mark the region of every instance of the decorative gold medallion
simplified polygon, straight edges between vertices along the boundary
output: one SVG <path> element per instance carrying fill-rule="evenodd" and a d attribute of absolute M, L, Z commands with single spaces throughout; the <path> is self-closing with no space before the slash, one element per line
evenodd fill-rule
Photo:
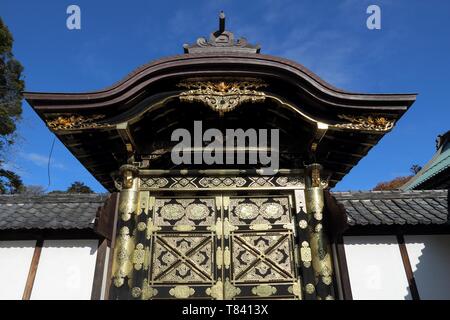
<path fill-rule="evenodd" d="M 224 299 L 228 300 L 233 299 L 233 298 L 241 293 L 241 290 L 238 288 L 232 285 L 228 278 L 227 278 L 224 284 Z"/>
<path fill-rule="evenodd" d="M 145 257 L 145 252 L 143 244 L 139 243 L 136 246 L 135 251 L 134 249 L 132 260 L 135 270 L 140 270 L 142 267 L 144 263 Z"/>
<path fill-rule="evenodd" d="M 218 269 L 221 269 L 223 264 L 223 251 L 221 247 L 219 245 L 216 250 L 216 264 Z"/>
<path fill-rule="evenodd" d="M 206 289 L 206 294 L 217 300 L 223 300 L 223 296 L 224 292 L 223 285 L 222 281 L 218 280 L 215 285 L 214 285 L 211 287 Z"/>
<path fill-rule="evenodd" d="M 291 286 L 289 286 L 288 291 L 289 292 L 296 296 L 297 298 L 301 299 L 301 286 L 299 281 L 297 282 L 296 282 Z"/>
<path fill-rule="evenodd" d="M 229 269 L 231 262 L 231 254 L 228 246 L 226 246 L 224 251 L 223 254 L 223 262 L 226 269 Z"/>
<path fill-rule="evenodd" d="M 303 243 L 302 241 L 302 246 L 300 249 L 300 253 L 301 259 L 305 267 L 308 268 L 311 266 L 312 257 L 311 250 L 309 246 L 308 242 L 304 241 Z"/>
<path fill-rule="evenodd" d="M 142 289 L 142 297 L 141 295 L 142 300 L 148 300 L 150 299 L 158 294 L 158 290 L 153 288 L 148 284 L 148 280 L 146 279 L 144 279 Z"/>
<path fill-rule="evenodd" d="M 189 219 L 194 220 L 201 220 L 205 218 L 209 215 L 209 210 L 207 206 L 203 204 L 199 204 L 195 203 L 197 204 L 191 204 L 187 206 L 186 210 L 186 214 Z"/>
<path fill-rule="evenodd" d="M 167 204 L 161 208 L 161 215 L 163 219 L 170 220 L 178 220 L 182 218 L 185 212 L 185 211 L 182 205 L 178 204 Z"/>
<path fill-rule="evenodd" d="M 137 225 L 137 230 L 142 232 L 143 231 L 146 229 L 146 223 L 144 222 L 139 222 Z"/>
<path fill-rule="evenodd" d="M 228 238 L 232 232 L 238 230 L 238 227 L 234 226 L 229 222 L 228 218 L 224 218 L 223 225 L 223 230 L 224 238 L 227 239 L 229 239 Z"/>
<path fill-rule="evenodd" d="M 133 287 L 131 290 L 131 295 L 135 298 L 139 298 L 141 295 L 141 288 L 137 287 Z"/>
<path fill-rule="evenodd" d="M 313 284 L 309 283 L 307 285 L 306 283 L 305 290 L 308 294 L 313 294 L 315 290 L 315 286 Z"/>
<path fill-rule="evenodd" d="M 196 229 L 196 227 L 192 225 L 177 225 L 173 227 L 173 230 L 178 231 L 192 231 Z"/>
<path fill-rule="evenodd" d="M 147 240 L 149 240 L 154 232 L 161 230 L 161 227 L 155 226 L 151 218 L 148 218 L 147 222 L 146 231 L 146 236 Z"/>
<path fill-rule="evenodd" d="M 298 222 L 300 228 L 302 229 L 306 229 L 308 225 L 307 221 L 305 220 L 300 220 L 299 223 Z"/>
<path fill-rule="evenodd" d="M 243 204 L 239 204 L 235 209 L 236 214 L 242 219 L 247 220 L 251 220 L 257 217 L 259 213 L 258 207 L 254 204 L 249 203 L 245 203 Z"/>
<path fill-rule="evenodd" d="M 260 285 L 256 287 L 252 288 L 252 293 L 260 297 L 267 297 L 272 295 L 276 293 L 277 291 L 276 287 L 270 286 L 271 285 L 267 285 L 263 284 L 265 285 Z"/>
<path fill-rule="evenodd" d="M 262 216 L 268 219 L 276 219 L 280 217 L 284 214 L 284 210 L 282 206 L 280 204 L 276 203 L 266 203 L 261 206 L 260 212 L 261 211 Z"/>
<path fill-rule="evenodd" d="M 269 224 L 254 224 L 250 225 L 250 227 L 251 230 L 259 231 L 263 231 L 272 229 L 272 226 Z"/>
<path fill-rule="evenodd" d="M 195 290 L 192 288 L 188 286 L 184 285 L 179 285 L 181 286 L 176 286 L 173 288 L 169 290 L 169 294 L 173 296 L 178 299 L 185 299 L 195 294 Z"/>

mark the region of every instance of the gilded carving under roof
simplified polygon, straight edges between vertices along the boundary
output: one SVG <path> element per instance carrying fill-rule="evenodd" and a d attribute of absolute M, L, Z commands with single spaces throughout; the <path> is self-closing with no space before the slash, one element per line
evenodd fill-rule
<path fill-rule="evenodd" d="M 385 117 L 379 116 L 357 116 L 343 115 L 339 115 L 338 118 L 349 121 L 346 123 L 332 125 L 336 128 L 357 130 L 368 131 L 376 131 L 383 132 L 391 130 L 395 124 L 395 120 L 389 119 Z"/>
<path fill-rule="evenodd" d="M 85 116 L 73 114 L 65 115 L 55 117 L 47 120 L 46 122 L 48 127 L 53 130 L 71 130 L 76 129 L 95 128 L 101 126 L 95 121 L 105 118 L 105 115 L 97 115 Z"/>
<path fill-rule="evenodd" d="M 255 103 L 264 101 L 266 97 L 264 92 L 257 90 L 263 87 L 267 87 L 266 83 L 259 79 L 254 78 L 234 79 L 210 79 L 208 80 L 194 79 L 187 80 L 180 82 L 178 86 L 184 88 L 188 89 L 179 95 L 180 100 L 184 102 L 200 102 L 206 105 L 221 115 L 234 109 L 243 103 L 248 102 Z"/>

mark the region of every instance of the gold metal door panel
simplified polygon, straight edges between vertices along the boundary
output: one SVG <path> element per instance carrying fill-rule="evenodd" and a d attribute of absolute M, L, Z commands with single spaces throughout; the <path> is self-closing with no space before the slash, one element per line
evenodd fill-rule
<path fill-rule="evenodd" d="M 224 239 L 225 245 L 229 245 L 231 253 L 230 265 L 227 271 L 226 276 L 239 293 L 234 299 L 259 299 L 264 298 L 277 299 L 300 299 L 300 279 L 296 262 L 294 224 L 292 213 L 292 207 L 288 196 L 272 196 L 244 197 L 225 197 L 224 217 L 228 216 L 232 226 L 229 237 Z"/>
<path fill-rule="evenodd" d="M 217 195 L 219 196 L 172 197 L 157 197 L 150 201 L 153 205 L 149 210 L 150 218 L 148 224 L 151 228 L 150 243 L 150 264 L 148 278 L 149 285 L 159 293 L 152 298 L 161 299 L 173 298 L 234 299 L 259 299 L 264 298 L 297 299 L 301 297 L 299 277 L 295 251 L 295 235 L 291 204 L 288 196 L 266 196 L 254 197 Z"/>
<path fill-rule="evenodd" d="M 153 200 L 154 206 L 150 207 L 153 231 L 151 237 L 151 263 L 148 277 L 150 286 L 157 290 L 158 294 L 153 297 L 157 299 L 178 298 L 202 298 L 211 299 L 211 295 L 207 293 L 208 289 L 216 285 L 220 276 L 216 259 L 216 251 L 222 240 L 211 227 L 215 224 L 217 219 L 221 219 L 222 213 L 221 207 L 217 205 L 217 197 L 158 197 Z"/>

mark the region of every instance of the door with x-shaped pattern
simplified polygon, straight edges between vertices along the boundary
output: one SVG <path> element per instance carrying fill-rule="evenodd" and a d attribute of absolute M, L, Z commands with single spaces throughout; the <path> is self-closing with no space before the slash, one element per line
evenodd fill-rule
<path fill-rule="evenodd" d="M 149 249 L 148 284 L 152 291 L 153 298 L 248 299 L 274 298 L 287 299 L 298 299 L 302 297 L 296 245 L 296 233 L 292 200 L 290 194 L 266 195 L 236 195 L 229 194 L 170 196 L 151 196 L 148 225 L 149 235 Z"/>

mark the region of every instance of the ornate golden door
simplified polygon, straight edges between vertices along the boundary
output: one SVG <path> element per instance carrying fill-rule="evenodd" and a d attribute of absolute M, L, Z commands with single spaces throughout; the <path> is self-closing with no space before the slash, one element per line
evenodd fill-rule
<path fill-rule="evenodd" d="M 213 194 L 209 191 L 208 195 L 149 195 L 147 217 L 148 261 L 147 282 L 150 296 L 155 299 L 180 298 L 231 299 L 258 299 L 263 298 L 298 299 L 302 298 L 301 279 L 296 247 L 298 240 L 292 198 L 289 194 L 255 196 L 251 194 L 237 195 L 230 193 Z"/>

